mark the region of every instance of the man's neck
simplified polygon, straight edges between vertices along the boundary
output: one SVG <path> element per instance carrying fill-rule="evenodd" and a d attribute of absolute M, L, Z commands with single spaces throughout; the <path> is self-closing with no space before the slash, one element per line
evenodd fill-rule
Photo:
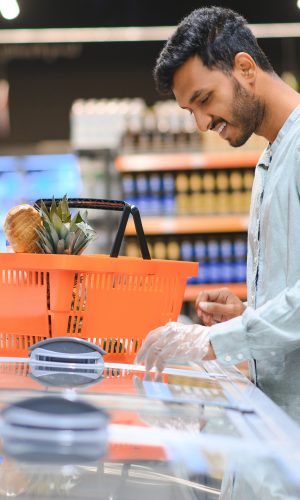
<path fill-rule="evenodd" d="M 300 103 L 300 94 L 290 87 L 276 75 L 265 74 L 264 79 L 261 85 L 261 95 L 265 105 L 265 114 L 261 125 L 255 134 L 265 137 L 271 144 L 275 140 L 279 131 L 291 113 Z"/>

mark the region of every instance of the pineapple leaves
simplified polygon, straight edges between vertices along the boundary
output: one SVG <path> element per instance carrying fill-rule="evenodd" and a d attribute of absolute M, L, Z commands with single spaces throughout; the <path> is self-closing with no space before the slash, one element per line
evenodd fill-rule
<path fill-rule="evenodd" d="M 54 196 L 52 199 L 52 202 L 50 208 L 50 219 L 51 221 L 53 217 L 57 212 L 57 208 Z"/>
<path fill-rule="evenodd" d="M 41 216 L 46 217 L 49 219 L 50 219 L 50 214 L 47 207 L 44 202 L 45 201 L 41 200 L 40 207 L 37 207 L 41 215 Z"/>
<path fill-rule="evenodd" d="M 77 224 L 77 228 L 79 228 L 84 234 L 86 236 L 90 235 L 90 234 L 95 232 L 88 224 L 84 222 L 81 222 Z"/>
<path fill-rule="evenodd" d="M 67 196 L 65 195 L 61 201 L 58 206 L 58 212 L 62 222 L 66 223 L 71 221 L 71 214 L 69 209 L 68 204 Z"/>
<path fill-rule="evenodd" d="M 59 254 L 63 254 L 66 253 L 65 250 L 65 241 L 62 239 L 61 238 L 58 242 L 57 247 L 57 252 L 55 253 Z"/>
<path fill-rule="evenodd" d="M 82 214 L 79 211 L 72 217 L 68 204 L 67 194 L 57 205 L 54 196 L 49 210 L 42 199 L 40 203 L 39 210 L 43 223 L 43 227 L 37 230 L 39 237 L 38 247 L 45 253 L 70 254 L 81 254 L 87 245 L 95 237 L 95 231 L 91 228 L 87 222 L 88 213 L 86 209 Z"/>
<path fill-rule="evenodd" d="M 74 243 L 76 238 L 76 236 L 74 232 L 71 232 L 67 235 L 66 240 L 66 246 L 70 251 L 71 254 L 73 254 Z"/>
<path fill-rule="evenodd" d="M 79 211 L 71 220 L 70 225 L 70 231 L 75 231 L 76 229 L 77 224 L 83 222 L 83 220 Z"/>

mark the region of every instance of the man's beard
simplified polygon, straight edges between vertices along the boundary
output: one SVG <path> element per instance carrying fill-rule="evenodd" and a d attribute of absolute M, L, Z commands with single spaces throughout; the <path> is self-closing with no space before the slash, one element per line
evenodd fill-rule
<path fill-rule="evenodd" d="M 234 122 L 234 126 L 239 128 L 241 130 L 241 134 L 234 140 L 229 140 L 230 145 L 234 147 L 242 146 L 258 128 L 262 122 L 264 114 L 264 103 L 257 97 L 248 92 L 239 82 L 234 76 L 233 79 L 233 99 L 232 114 Z"/>

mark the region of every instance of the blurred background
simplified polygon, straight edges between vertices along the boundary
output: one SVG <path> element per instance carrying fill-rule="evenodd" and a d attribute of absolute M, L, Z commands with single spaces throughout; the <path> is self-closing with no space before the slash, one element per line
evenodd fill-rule
<path fill-rule="evenodd" d="M 3 101 L 5 93 L 9 90 L 9 132 L 5 134 L 5 128 L 2 124 L 1 144 L 31 143 L 42 140 L 69 140 L 69 113 L 73 101 L 78 98 L 86 98 L 143 97 L 150 106 L 158 97 L 152 80 L 152 68 L 164 41 L 129 42 L 76 43 L 76 37 L 80 37 L 80 32 L 74 32 L 74 43 L 48 43 L 38 44 L 2 43 L 0 38 L 0 79 L 9 83 L 9 89 L 3 83 L 0 92 Z M 163 0 L 1 0 L 0 31 L 19 29 L 88 27 L 169 26 L 175 25 L 192 10 L 203 5 L 200 1 L 190 0 L 183 2 Z M 221 5 L 237 10 L 248 19 L 249 23 L 295 23 L 300 21 L 300 11 L 295 0 L 273 2 L 269 0 L 262 2 L 258 0 L 240 2 L 236 0 L 228 0 L 227 2 L 217 1 L 212 2 L 206 1 L 205 5 Z M 299 52 L 299 39 L 295 37 L 287 38 L 261 38 L 260 42 L 278 72 L 292 71 L 298 79 L 299 67 L 297 56 Z M 11 17 L 19 11 L 15 18 L 7 19 L 3 16 Z M 47 31 L 44 39 L 47 40 Z"/>
<path fill-rule="evenodd" d="M 193 317 L 193 302 L 202 287 L 227 285 L 244 300 L 246 296 L 247 215 L 249 208 L 255 164 L 265 144 L 264 140 L 254 135 L 243 148 L 234 149 L 212 132 L 202 134 L 197 131 L 189 113 L 180 109 L 174 101 L 160 97 L 155 90 L 152 73 L 156 59 L 166 39 L 183 17 L 202 5 L 201 1 L 137 0 L 0 0 L 0 228 L 10 207 L 23 202 L 33 202 L 39 198 L 70 196 L 122 199 L 139 207 L 152 258 L 194 261 L 199 262 L 199 275 L 190 281 L 186 290 L 184 312 Z M 299 50 L 300 24 L 300 11 L 296 0 L 282 2 L 229 0 L 225 2 L 215 1 L 211 4 L 229 7 L 239 11 L 249 22 L 278 74 L 297 90 L 300 76 Z M 117 222 L 111 213 L 88 214 L 100 237 L 89 248 L 90 253 L 109 253 L 114 236 Z M 122 252 L 131 257 L 140 256 L 133 225 L 130 220 Z M 5 234 L 0 230 L 0 250 L 6 249 Z"/>

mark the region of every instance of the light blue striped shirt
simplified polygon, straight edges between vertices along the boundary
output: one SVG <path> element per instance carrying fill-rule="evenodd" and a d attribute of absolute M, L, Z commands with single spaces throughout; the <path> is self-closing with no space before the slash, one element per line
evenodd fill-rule
<path fill-rule="evenodd" d="M 248 359 L 256 369 L 255 374 L 258 386 L 290 415 L 300 422 L 300 106 L 297 106 L 281 128 L 274 142 L 266 148 L 257 165 L 253 187 L 249 222 L 247 275 L 248 297 L 248 305 L 243 315 L 226 322 L 215 325 L 211 328 L 211 342 L 218 359 L 224 364 L 235 364 Z"/>

